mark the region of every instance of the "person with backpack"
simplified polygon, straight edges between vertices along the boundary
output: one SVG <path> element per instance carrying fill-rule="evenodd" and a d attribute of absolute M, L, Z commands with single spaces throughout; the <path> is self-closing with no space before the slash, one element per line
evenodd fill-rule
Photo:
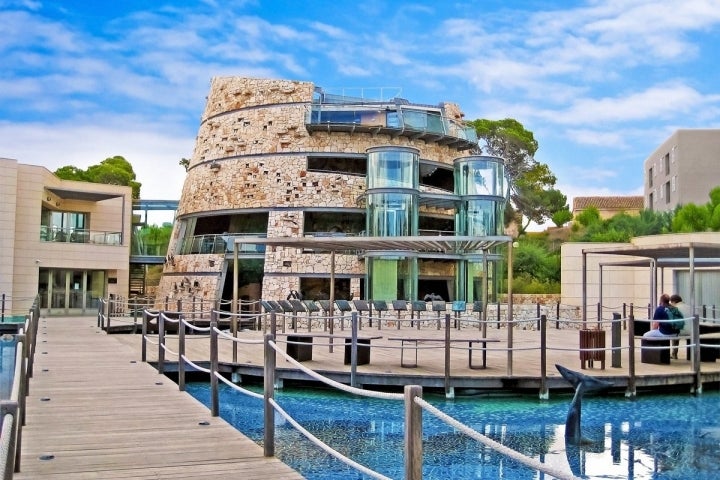
<path fill-rule="evenodd" d="M 647 332 L 642 336 L 647 337 L 653 337 L 676 336 L 679 334 L 679 329 L 675 329 L 673 323 L 667 320 L 671 320 L 670 297 L 668 294 L 662 294 L 653 315 L 652 320 L 655 320 L 652 324 L 652 329 Z"/>
<path fill-rule="evenodd" d="M 670 305 L 669 310 L 670 314 L 670 319 L 676 319 L 673 325 L 681 335 L 690 335 L 691 322 L 684 320 L 692 317 L 691 307 L 684 303 L 681 296 L 677 294 L 670 295 Z M 672 358 L 677 359 L 678 345 L 679 341 L 673 341 L 673 349 L 671 353 Z"/>

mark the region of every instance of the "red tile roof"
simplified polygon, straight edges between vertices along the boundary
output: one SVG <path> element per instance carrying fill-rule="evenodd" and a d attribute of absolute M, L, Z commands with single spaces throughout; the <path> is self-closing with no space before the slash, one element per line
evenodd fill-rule
<path fill-rule="evenodd" d="M 599 210 L 640 210 L 644 208 L 644 196 L 589 196 L 587 197 L 575 197 L 573 200 L 573 212 L 581 211 L 591 206 L 595 207 Z"/>

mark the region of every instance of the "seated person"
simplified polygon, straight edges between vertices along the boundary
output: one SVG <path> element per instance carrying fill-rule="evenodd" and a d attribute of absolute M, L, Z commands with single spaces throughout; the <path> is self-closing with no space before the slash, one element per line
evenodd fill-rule
<path fill-rule="evenodd" d="M 662 294 L 659 300 L 659 303 L 653 315 L 652 319 L 657 321 L 652 323 L 652 329 L 645 333 L 642 337 L 667 337 L 676 336 L 679 334 L 679 330 L 675 328 L 672 322 L 666 321 L 672 319 L 669 311 L 670 303 L 670 298 L 668 294 Z"/>

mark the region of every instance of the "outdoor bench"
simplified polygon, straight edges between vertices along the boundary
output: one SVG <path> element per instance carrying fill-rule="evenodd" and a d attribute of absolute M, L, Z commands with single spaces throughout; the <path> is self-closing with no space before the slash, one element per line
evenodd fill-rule
<path fill-rule="evenodd" d="M 347 365 L 351 363 L 352 347 L 352 337 L 344 335 L 336 335 L 316 333 L 288 333 L 286 334 L 279 334 L 287 337 L 286 352 L 290 357 L 300 362 L 312 360 L 312 351 L 314 338 L 340 339 L 344 339 L 344 364 Z M 371 340 L 383 338 L 381 336 L 363 336 L 357 338 L 357 365 L 364 365 L 370 363 L 370 346 Z"/>
<path fill-rule="evenodd" d="M 446 339 L 442 338 L 420 338 L 392 337 L 388 341 L 397 341 L 401 342 L 401 367 L 406 368 L 416 368 L 418 364 L 418 351 L 421 343 L 439 343 L 445 345 Z M 483 338 L 476 338 L 472 339 L 449 339 L 450 343 L 457 343 L 468 342 L 468 367 L 471 369 L 485 369 L 487 357 L 487 343 L 500 341 L 499 339 Z M 482 365 L 475 365 L 472 358 L 473 350 L 473 344 L 481 342 L 482 358 Z M 414 350 L 414 363 L 406 363 L 404 359 L 404 354 L 406 349 L 410 349 Z"/>
<path fill-rule="evenodd" d="M 653 364 L 670 364 L 670 359 L 671 341 L 678 340 L 676 341 L 685 340 L 688 346 L 692 341 L 692 337 L 687 335 L 680 336 L 656 337 L 641 337 L 641 362 Z M 699 335 L 699 340 L 701 344 L 710 345 L 718 345 L 719 347 L 711 346 L 700 346 L 700 362 L 715 362 L 720 355 L 720 331 L 713 333 L 704 333 Z M 690 348 L 686 346 L 686 358 L 691 359 Z"/>

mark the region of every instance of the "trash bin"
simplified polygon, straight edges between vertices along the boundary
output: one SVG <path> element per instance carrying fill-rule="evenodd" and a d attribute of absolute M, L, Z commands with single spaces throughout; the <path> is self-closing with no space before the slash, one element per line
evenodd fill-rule
<path fill-rule="evenodd" d="M 580 331 L 579 347 L 580 351 L 581 369 L 585 369 L 586 365 L 593 369 L 593 361 L 601 361 L 601 369 L 605 370 L 605 331 L 600 329 L 586 329 Z M 587 351 L 583 349 L 602 349 L 604 350 Z"/>

